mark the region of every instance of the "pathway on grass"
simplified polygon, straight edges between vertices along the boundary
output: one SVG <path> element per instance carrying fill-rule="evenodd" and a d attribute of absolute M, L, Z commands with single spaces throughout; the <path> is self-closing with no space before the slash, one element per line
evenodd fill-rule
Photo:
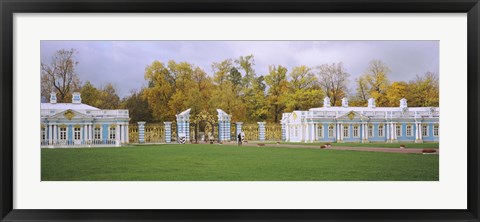
<path fill-rule="evenodd" d="M 326 148 L 326 149 L 331 150 L 342 150 L 365 151 L 378 152 L 399 153 L 414 153 L 421 154 L 423 149 L 421 148 L 390 148 L 368 147 L 358 147 L 338 146 L 331 146 L 330 148 Z M 305 145 L 283 144 L 265 144 L 265 146 L 271 147 L 294 148 L 309 148 L 320 149 L 320 146 L 316 145 Z M 245 143 L 241 145 L 243 146 L 247 146 L 256 147 L 259 145 L 257 143 L 253 143 L 249 144 L 250 143 Z M 228 143 L 222 143 L 225 145 L 229 145 L 238 146 L 235 142 L 232 142 Z M 439 154 L 439 149 L 436 149 L 436 153 L 434 154 Z"/>

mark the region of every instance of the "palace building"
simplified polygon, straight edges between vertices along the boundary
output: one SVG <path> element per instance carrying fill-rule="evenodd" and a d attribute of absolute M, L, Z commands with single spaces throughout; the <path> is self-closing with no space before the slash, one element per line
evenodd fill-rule
<path fill-rule="evenodd" d="M 50 99 L 50 103 L 41 103 L 41 147 L 67 147 L 118 146 L 129 142 L 128 132 L 129 114 L 128 110 L 102 110 L 98 108 L 81 103 L 81 98 L 80 93 L 73 93 L 72 99 L 72 103 L 57 103 L 57 98 L 55 93 L 51 93 Z"/>
<path fill-rule="evenodd" d="M 399 107 L 376 107 L 374 99 L 370 97 L 367 107 L 348 107 L 348 98 L 342 98 L 342 107 L 334 107 L 330 106 L 330 98 L 325 97 L 323 107 L 317 108 L 312 108 L 307 111 L 294 111 L 290 113 L 284 113 L 281 120 L 282 128 L 282 140 L 288 142 L 360 142 L 364 143 L 375 142 L 414 142 L 418 143 L 427 142 L 439 142 L 439 107 L 408 107 L 406 98 L 401 99 Z"/>

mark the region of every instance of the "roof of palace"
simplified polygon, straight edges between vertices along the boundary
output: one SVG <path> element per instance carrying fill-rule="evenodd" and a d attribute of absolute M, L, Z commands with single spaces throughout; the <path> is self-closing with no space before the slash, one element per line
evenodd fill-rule
<path fill-rule="evenodd" d="M 312 108 L 307 111 L 345 111 L 343 112 L 352 111 L 403 111 L 403 109 L 399 107 L 346 107 L 337 106 L 333 107 L 324 107 Z M 438 107 L 407 107 L 409 112 L 410 111 L 424 111 L 428 110 L 432 108 L 438 110 Z"/>
<path fill-rule="evenodd" d="M 41 103 L 41 109 L 60 110 L 69 110 L 67 109 L 76 110 L 100 110 L 100 109 L 86 104 L 80 103 Z"/>

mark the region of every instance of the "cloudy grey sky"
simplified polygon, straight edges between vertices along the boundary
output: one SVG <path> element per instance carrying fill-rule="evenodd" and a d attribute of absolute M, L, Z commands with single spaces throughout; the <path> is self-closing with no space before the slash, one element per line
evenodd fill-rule
<path fill-rule="evenodd" d="M 342 62 L 350 76 L 350 91 L 354 90 L 354 79 L 363 74 L 370 60 L 377 59 L 381 60 L 389 66 L 392 71 L 389 75 L 391 81 L 407 81 L 412 79 L 417 75 L 421 75 L 428 71 L 439 73 L 439 41 L 433 41 L 41 41 L 41 62 L 50 63 L 52 55 L 58 50 L 74 48 L 78 50 L 77 60 L 79 61 L 77 72 L 82 82 L 90 81 L 98 88 L 110 82 L 116 86 L 120 97 L 127 96 L 132 89 L 139 89 L 145 84 L 144 75 L 145 68 L 155 60 L 165 62 L 172 60 L 178 62 L 185 61 L 200 67 L 212 76 L 211 63 L 228 59 L 253 54 L 255 59 L 255 70 L 258 76 L 268 74 L 268 65 L 281 65 L 286 67 L 290 70 L 295 66 L 304 65 L 315 67 L 325 63 Z"/>

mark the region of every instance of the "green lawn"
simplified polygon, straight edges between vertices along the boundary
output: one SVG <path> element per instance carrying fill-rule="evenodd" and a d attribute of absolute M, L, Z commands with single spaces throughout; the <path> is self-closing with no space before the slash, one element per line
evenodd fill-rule
<path fill-rule="evenodd" d="M 399 148 L 400 144 L 404 144 L 407 148 L 439 148 L 439 144 L 438 142 L 434 143 L 385 143 L 376 143 L 372 142 L 374 143 L 331 143 L 332 146 L 356 147 L 372 147 L 393 148 Z M 280 142 L 280 144 L 285 144 L 306 145 L 317 145 L 319 146 L 325 144 L 326 142 L 303 143 L 295 142 Z M 277 142 L 264 142 L 267 144 L 274 144 Z"/>
<path fill-rule="evenodd" d="M 191 144 L 187 145 L 169 144 L 167 145 L 151 145 L 114 148 L 85 148 L 51 149 L 45 148 L 41 150 L 41 181 L 201 181 L 342 181 L 346 180 L 353 181 L 437 181 L 439 177 L 439 155 L 406 154 L 354 151 L 291 148 L 256 147 L 217 145 L 201 145 Z"/>

